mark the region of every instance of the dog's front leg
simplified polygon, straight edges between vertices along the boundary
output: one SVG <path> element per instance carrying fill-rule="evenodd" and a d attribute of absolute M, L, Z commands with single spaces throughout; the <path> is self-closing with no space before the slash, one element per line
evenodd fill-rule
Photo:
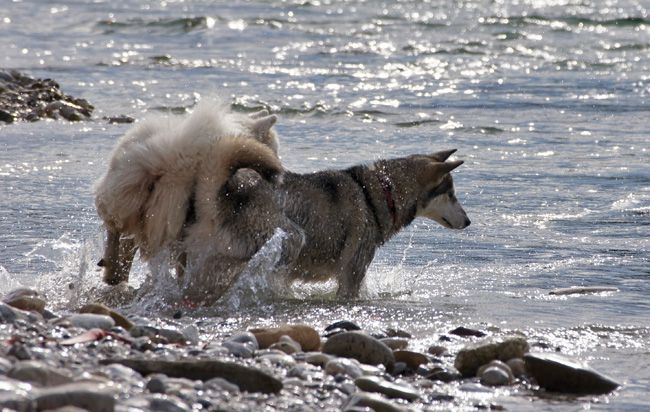
<path fill-rule="evenodd" d="M 120 233 L 114 230 L 108 229 L 105 247 L 104 256 L 97 265 L 104 267 L 104 272 L 103 279 L 107 284 L 116 285 L 124 281 L 128 281 L 128 276 L 136 250 L 135 241 L 131 238 L 123 238 Z"/>
<path fill-rule="evenodd" d="M 362 249 L 357 251 L 343 268 L 339 276 L 338 281 L 337 298 L 344 299 L 356 298 L 359 296 L 360 288 L 368 267 L 374 255 L 374 250 L 371 251 Z"/>

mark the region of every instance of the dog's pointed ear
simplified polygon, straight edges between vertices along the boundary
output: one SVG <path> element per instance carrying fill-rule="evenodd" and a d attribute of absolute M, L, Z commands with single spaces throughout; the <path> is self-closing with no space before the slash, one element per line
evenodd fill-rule
<path fill-rule="evenodd" d="M 269 115 L 269 114 L 268 110 L 264 109 L 263 109 L 256 112 L 249 114 L 249 118 L 254 119 L 258 119 Z"/>
<path fill-rule="evenodd" d="M 444 173 L 448 173 L 450 172 L 464 163 L 464 161 L 460 160 L 456 161 L 446 162 L 442 163 L 442 169 Z"/>
<path fill-rule="evenodd" d="M 457 149 L 450 149 L 452 150 L 440 151 L 432 154 L 429 156 L 440 162 L 445 162 L 451 155 L 457 151 Z"/>
<path fill-rule="evenodd" d="M 262 136 L 268 133 L 273 125 L 277 122 L 277 115 L 270 115 L 258 119 L 255 121 L 252 128 L 254 133 L 259 136 Z"/>
<path fill-rule="evenodd" d="M 418 182 L 423 186 L 429 186 L 432 182 L 435 183 L 441 181 L 444 176 L 450 172 L 464 163 L 464 161 L 460 160 L 459 161 L 443 162 L 430 162 L 424 169 L 422 173 L 418 175 Z"/>

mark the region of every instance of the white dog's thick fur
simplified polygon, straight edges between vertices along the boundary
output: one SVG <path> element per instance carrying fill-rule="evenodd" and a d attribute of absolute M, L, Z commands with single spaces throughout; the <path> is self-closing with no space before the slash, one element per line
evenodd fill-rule
<path fill-rule="evenodd" d="M 126 239 L 139 249 L 142 257 L 146 259 L 153 256 L 170 243 L 180 238 L 193 195 L 197 215 L 217 220 L 216 189 L 224 184 L 233 170 L 244 167 L 264 170 L 273 175 L 283 170 L 277 155 L 277 137 L 271 128 L 278 118 L 263 111 L 249 116 L 232 112 L 226 104 L 216 99 L 200 102 L 188 117 L 151 116 L 138 123 L 119 140 L 112 153 L 108 169 L 95 185 L 96 207 L 107 228 L 108 237 L 103 264 L 106 270 L 105 279 L 110 283 L 117 283 L 122 278 L 110 280 L 110 272 L 118 269 L 118 258 L 121 239 Z"/>

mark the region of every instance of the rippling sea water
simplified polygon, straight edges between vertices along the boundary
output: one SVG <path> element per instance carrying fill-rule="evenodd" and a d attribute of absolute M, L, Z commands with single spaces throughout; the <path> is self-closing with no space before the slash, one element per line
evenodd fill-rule
<path fill-rule="evenodd" d="M 520 330 L 534 341 L 586 362 L 625 384 L 615 395 L 599 397 L 537 399 L 526 393 L 497 392 L 487 395 L 512 410 L 598 409 L 637 410 L 650 408 L 650 285 L 650 129 L 650 2 L 629 0 L 370 1 L 137 1 L 0 1 L 1 66 L 57 80 L 65 92 L 90 100 L 97 108 L 93 122 L 42 122 L 0 126 L 0 289 L 35 284 L 63 309 L 73 304 L 67 283 L 101 288 L 94 263 L 101 254 L 101 227 L 93 206 L 91 185 L 104 169 L 111 146 L 129 126 L 108 124 L 102 117 L 124 114 L 137 118 L 150 111 L 187 112 L 200 98 L 217 94 L 232 100 L 237 110 L 269 108 L 280 115 L 281 159 L 290 169 L 301 172 L 341 167 L 382 158 L 454 148 L 466 163 L 454 173 L 458 195 L 473 222 L 468 229 L 455 233 L 420 219 L 382 248 L 369 270 L 365 299 L 350 303 L 332 301 L 327 290 L 294 288 L 296 297 L 234 308 L 226 304 L 213 308 L 224 329 L 299 319 L 320 326 L 339 318 L 352 319 L 369 327 L 394 325 L 411 331 L 422 348 L 437 341 L 439 334 L 461 325 L 494 331 Z M 572 286 L 616 286 L 619 292 L 581 296 L 548 296 L 550 289 Z M 265 286 L 252 281 L 241 286 L 248 295 Z M 150 270 L 139 263 L 135 283 Z"/>

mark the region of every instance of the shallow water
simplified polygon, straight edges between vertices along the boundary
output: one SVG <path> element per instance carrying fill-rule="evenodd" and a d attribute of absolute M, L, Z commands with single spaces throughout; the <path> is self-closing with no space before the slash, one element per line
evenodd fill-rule
<path fill-rule="evenodd" d="M 217 94 L 232 100 L 239 111 L 267 107 L 280 114 L 281 156 L 290 169 L 303 172 L 345 166 L 374 159 L 453 148 L 466 163 L 454 173 L 457 194 L 473 222 L 465 231 L 449 231 L 420 219 L 382 248 L 369 270 L 365 298 L 352 304 L 331 300 L 332 284 L 309 290 L 295 286 L 294 295 L 252 305 L 251 286 L 241 285 L 245 300 L 236 311 L 231 303 L 195 315 L 220 318 L 216 331 L 298 319 L 323 327 L 333 319 L 350 318 L 370 328 L 395 325 L 413 332 L 422 348 L 436 341 L 440 334 L 461 325 L 495 331 L 522 330 L 533 340 L 582 360 L 625 384 L 619 392 L 603 397 L 535 399 L 524 393 L 497 392 L 484 395 L 514 410 L 599 409 L 636 410 L 650 408 L 650 313 L 648 277 L 650 273 L 650 142 L 647 125 L 650 89 L 650 4 L 642 1 L 512 1 L 418 2 L 272 1 L 268 2 L 136 1 L 64 1 L 53 3 L 6 1 L 0 12 L 0 30 L 4 43 L 0 66 L 59 81 L 64 92 L 86 98 L 97 107 L 94 121 L 74 124 L 53 121 L 0 126 L 0 290 L 20 285 L 38 285 L 58 307 L 67 308 L 101 286 L 94 264 L 101 253 L 101 231 L 91 195 L 92 182 L 102 173 L 112 144 L 129 126 L 107 124 L 101 117 L 123 114 L 139 117 L 148 111 L 186 112 L 202 97 Z M 620 291 L 582 296 L 548 296 L 550 289 L 572 286 L 616 286 Z M 165 316 L 163 289 L 153 289 L 131 311 L 155 308 Z M 145 284 L 149 268 L 138 263 L 132 285 Z"/>

